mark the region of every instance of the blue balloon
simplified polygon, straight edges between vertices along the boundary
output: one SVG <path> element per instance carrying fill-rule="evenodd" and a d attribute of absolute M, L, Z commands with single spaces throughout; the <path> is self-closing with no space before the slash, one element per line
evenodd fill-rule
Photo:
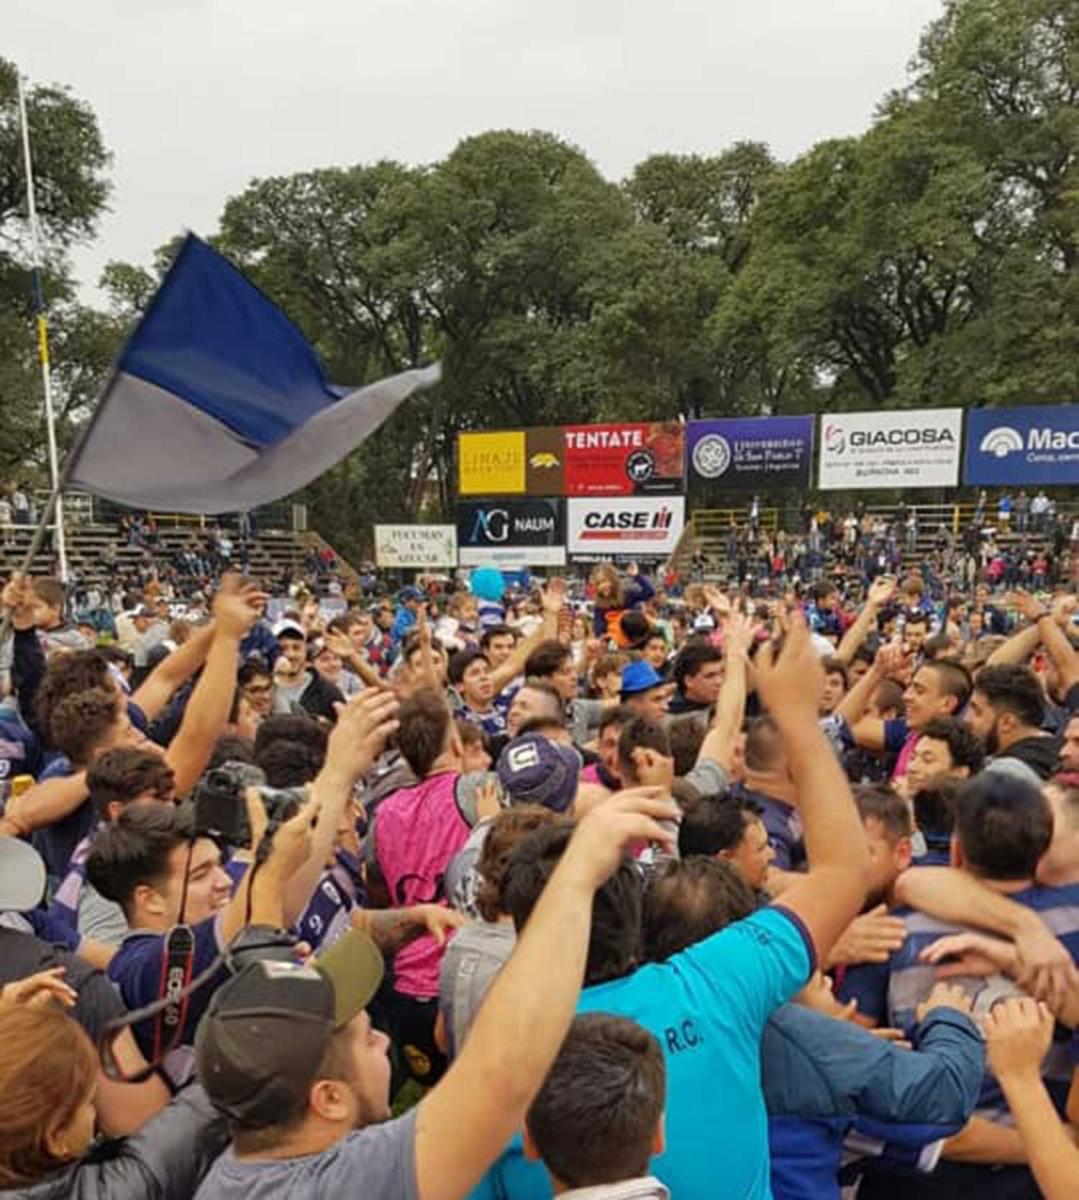
<path fill-rule="evenodd" d="M 505 581 L 501 572 L 495 567 L 485 567 L 478 568 L 472 572 L 469 585 L 472 594 L 482 599 L 492 602 L 497 602 L 501 600 L 505 591 Z"/>

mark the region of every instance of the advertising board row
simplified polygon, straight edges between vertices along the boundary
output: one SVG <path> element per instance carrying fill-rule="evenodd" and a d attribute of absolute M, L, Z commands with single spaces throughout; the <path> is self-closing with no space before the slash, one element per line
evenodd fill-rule
<path fill-rule="evenodd" d="M 430 570 L 458 566 L 495 565 L 511 569 L 527 566 L 562 567 L 569 558 L 584 562 L 592 560 L 664 560 L 673 552 L 685 524 L 685 498 L 677 497 L 548 498 L 508 499 L 462 502 L 458 505 L 456 526 L 376 526 L 376 561 L 379 568 Z"/>
<path fill-rule="evenodd" d="M 684 490 L 685 478 L 739 491 L 811 488 L 817 416 L 795 416 L 717 419 L 676 423 L 576 426 L 458 435 L 460 496 L 578 497 L 675 495 Z M 955 487 L 961 478 L 966 485 L 1058 485 L 1079 482 L 1079 405 L 996 409 L 943 408 L 827 414 L 820 415 L 817 486 L 822 490 Z"/>

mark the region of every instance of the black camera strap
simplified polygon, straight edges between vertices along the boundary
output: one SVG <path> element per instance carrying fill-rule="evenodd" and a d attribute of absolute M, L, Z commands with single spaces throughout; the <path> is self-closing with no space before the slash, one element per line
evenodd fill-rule
<path fill-rule="evenodd" d="M 177 925 L 171 928 L 167 936 L 158 996 L 166 1002 L 154 1021 L 153 1061 L 160 1063 L 181 1039 L 189 1005 L 195 945 L 194 933 L 189 925 Z"/>

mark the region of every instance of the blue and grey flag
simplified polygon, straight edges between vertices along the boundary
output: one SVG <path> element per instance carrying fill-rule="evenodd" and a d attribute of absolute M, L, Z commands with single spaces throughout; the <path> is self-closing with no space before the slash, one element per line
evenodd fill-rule
<path fill-rule="evenodd" d="M 118 361 L 70 477 L 70 485 L 133 507 L 206 514 L 249 509 L 281 498 L 307 485 L 365 441 L 411 393 L 438 382 L 439 364 L 389 377 L 352 391 L 329 384 L 315 353 L 298 328 L 225 258 L 190 234 Z"/>

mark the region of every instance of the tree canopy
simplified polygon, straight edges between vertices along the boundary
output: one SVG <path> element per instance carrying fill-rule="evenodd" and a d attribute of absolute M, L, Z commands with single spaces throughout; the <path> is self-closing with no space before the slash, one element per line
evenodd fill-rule
<path fill-rule="evenodd" d="M 438 357 L 446 367 L 440 388 L 410 403 L 359 451 L 307 491 L 316 523 L 347 552 L 365 549 L 371 522 L 448 509 L 453 494 L 455 434 L 463 428 L 947 404 L 1054 403 L 1073 399 L 1079 331 L 1079 12 L 1072 0 L 950 0 L 917 48 L 907 85 L 885 96 L 864 135 L 821 142 L 790 163 L 779 163 L 762 143 L 742 142 L 711 155 L 653 154 L 619 184 L 605 180 L 582 150 L 546 132 L 491 131 L 464 139 L 444 160 L 421 167 L 386 161 L 257 180 L 225 203 L 213 240 L 301 326 L 338 382 L 352 385 Z M 36 89 L 31 97 L 53 261 L 49 288 L 62 349 L 61 378 L 74 412 L 85 403 L 123 329 L 144 305 L 176 242 L 165 244 L 151 268 L 111 263 L 102 281 L 112 304 L 98 315 L 76 308 L 63 251 L 92 232 L 107 195 L 107 157 L 91 113 L 61 89 Z M 17 176 L 0 174 L 0 385 L 10 397 L 24 378 L 10 339 L 25 315 L 25 247 L 9 234 L 19 215 Z M 0 63 L 0 145 L 9 150 L 12 67 Z M 21 426 L 14 421 L 0 447 L 1 459 Z"/>

